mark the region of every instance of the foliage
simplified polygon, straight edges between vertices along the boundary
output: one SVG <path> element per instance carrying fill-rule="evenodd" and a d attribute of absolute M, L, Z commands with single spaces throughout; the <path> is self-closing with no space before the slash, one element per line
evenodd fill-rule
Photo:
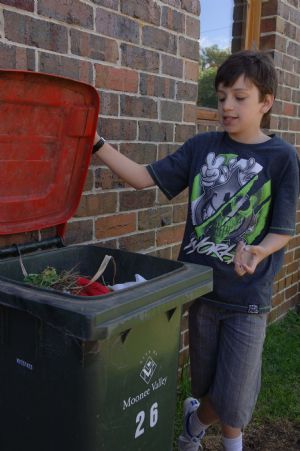
<path fill-rule="evenodd" d="M 283 320 L 269 326 L 264 348 L 262 374 L 262 388 L 259 396 L 255 415 L 255 419 L 259 422 L 266 419 L 274 419 L 283 418 L 293 420 L 300 421 L 300 349 L 300 314 L 290 311 Z"/>
<path fill-rule="evenodd" d="M 231 50 L 227 49 L 220 49 L 217 45 L 213 45 L 211 46 L 202 48 L 200 52 L 200 58 L 201 68 L 202 70 L 211 67 L 219 67 L 223 62 L 229 55 Z"/>
<path fill-rule="evenodd" d="M 198 104 L 204 107 L 213 108 L 217 108 L 217 97 L 215 91 L 214 84 L 214 80 L 216 75 L 217 69 L 216 67 L 209 67 L 203 70 L 200 75 L 199 80 L 198 87 L 199 85 L 198 92 Z"/>
<path fill-rule="evenodd" d="M 215 93 L 214 82 L 217 70 L 217 69 L 228 56 L 230 53 L 230 49 L 221 49 L 216 45 L 215 45 L 201 49 L 200 56 L 200 64 L 201 70 L 198 83 L 198 105 L 204 107 L 213 108 L 217 108 L 217 98 Z"/>
<path fill-rule="evenodd" d="M 38 273 L 32 273 L 23 278 L 25 283 L 43 288 L 50 288 L 66 292 L 70 292 L 78 289 L 76 282 L 78 277 L 79 276 L 72 271 L 63 271 L 58 274 L 55 268 L 47 266 L 42 272 Z"/>

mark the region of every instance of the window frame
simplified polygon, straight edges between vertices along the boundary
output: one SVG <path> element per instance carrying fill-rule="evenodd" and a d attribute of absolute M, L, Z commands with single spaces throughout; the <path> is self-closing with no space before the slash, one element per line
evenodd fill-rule
<path fill-rule="evenodd" d="M 245 30 L 245 37 L 243 49 L 251 49 L 249 48 L 259 49 L 260 35 L 261 14 L 262 6 L 262 0 L 247 0 L 247 4 Z M 214 109 L 197 106 L 197 116 L 196 118 L 197 122 L 204 120 L 214 122 L 218 122 L 218 111 Z"/>

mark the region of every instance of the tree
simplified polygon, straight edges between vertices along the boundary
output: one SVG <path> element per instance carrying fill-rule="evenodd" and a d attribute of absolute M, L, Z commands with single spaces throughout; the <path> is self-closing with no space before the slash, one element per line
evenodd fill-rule
<path fill-rule="evenodd" d="M 214 80 L 216 75 L 217 69 L 222 63 L 230 54 L 230 49 L 219 49 L 218 45 L 213 45 L 213 46 L 202 48 L 200 54 L 200 66 L 201 70 L 198 83 L 198 105 L 203 106 L 201 107 L 217 108 L 217 98 L 215 92 L 214 84 Z"/>

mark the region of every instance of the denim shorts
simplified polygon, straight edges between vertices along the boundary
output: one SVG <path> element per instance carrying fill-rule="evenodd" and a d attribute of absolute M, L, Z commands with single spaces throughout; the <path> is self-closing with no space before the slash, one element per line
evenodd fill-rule
<path fill-rule="evenodd" d="M 189 332 L 192 388 L 193 396 L 199 398 L 208 395 L 221 422 L 229 426 L 243 429 L 250 421 L 260 389 L 261 379 L 261 359 L 266 330 L 267 313 L 259 314 L 248 314 L 221 308 L 196 300 L 191 306 L 189 312 Z"/>

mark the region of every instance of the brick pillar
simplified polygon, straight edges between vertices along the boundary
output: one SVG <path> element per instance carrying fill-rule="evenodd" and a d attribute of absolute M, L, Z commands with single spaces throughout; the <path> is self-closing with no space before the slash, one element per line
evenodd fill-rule
<path fill-rule="evenodd" d="M 300 53 L 300 13 L 298 1 L 280 0 L 269 0 L 262 3 L 261 35 L 260 48 L 271 52 L 276 66 L 279 82 L 277 97 L 273 108 L 269 126 L 271 132 L 274 132 L 295 146 L 300 156 Z M 298 207 L 297 222 L 297 235 L 292 238 L 286 251 L 284 264 L 276 279 L 274 286 L 273 309 L 270 315 L 270 321 L 277 319 L 286 313 L 288 309 L 300 303 L 300 211 Z"/>

